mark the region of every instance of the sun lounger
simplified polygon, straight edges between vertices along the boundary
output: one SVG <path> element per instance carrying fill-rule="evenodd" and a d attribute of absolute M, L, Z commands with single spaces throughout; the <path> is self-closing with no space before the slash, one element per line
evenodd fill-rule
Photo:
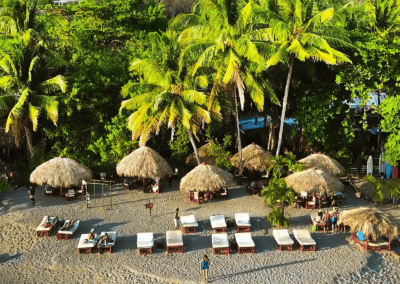
<path fill-rule="evenodd" d="M 82 234 L 79 241 L 78 246 L 78 253 L 84 253 L 88 252 L 89 253 L 93 253 L 95 250 L 96 245 L 97 247 L 97 234 L 95 235 L 95 239 L 93 240 L 88 240 L 88 234 Z"/>
<path fill-rule="evenodd" d="M 251 233 L 235 233 L 235 237 L 238 247 L 238 254 L 247 253 L 255 253 L 255 245 L 253 239 L 252 241 Z"/>
<path fill-rule="evenodd" d="M 72 200 L 71 199 L 75 200 L 76 199 L 75 190 L 71 189 L 69 190 L 68 191 L 65 196 L 68 201 Z"/>
<path fill-rule="evenodd" d="M 78 228 L 79 224 L 79 220 L 76 220 L 73 225 L 72 227 L 67 230 L 62 230 L 62 228 L 66 226 L 70 221 L 71 220 L 66 220 L 63 226 L 58 232 L 56 235 L 57 240 L 69 240 L 71 236 L 75 233 Z"/>
<path fill-rule="evenodd" d="M 107 233 L 111 238 L 112 239 L 105 244 L 100 242 L 98 244 L 98 252 L 100 253 L 105 251 L 106 252 L 112 253 L 117 239 L 116 232 L 101 232 L 99 239 L 106 235 L 104 234 Z"/>
<path fill-rule="evenodd" d="M 227 225 L 226 224 L 225 219 L 223 215 L 218 215 L 216 216 L 211 216 L 210 219 L 211 225 L 215 232 L 216 233 L 226 232 Z"/>
<path fill-rule="evenodd" d="M 198 223 L 197 223 L 194 215 L 190 215 L 188 216 L 182 216 L 180 219 L 180 221 L 182 225 L 184 228 L 184 232 L 187 233 L 196 233 L 198 225 Z"/>
<path fill-rule="evenodd" d="M 316 243 L 314 239 L 313 240 L 310 234 L 307 230 L 293 230 L 293 233 L 296 239 L 300 246 L 300 250 L 303 251 L 315 251 L 316 247 Z"/>
<path fill-rule="evenodd" d="M 249 214 L 245 213 L 236 213 L 235 216 L 235 218 L 237 226 L 237 231 L 238 233 L 243 232 L 250 232 L 251 223 L 250 222 L 250 218 Z"/>
<path fill-rule="evenodd" d="M 147 232 L 149 233 L 138 233 L 137 236 L 137 241 L 138 253 L 142 255 L 152 254 L 153 253 L 154 239 L 154 234 L 151 232 Z"/>
<path fill-rule="evenodd" d="M 279 246 L 279 250 L 282 251 L 293 251 L 293 248 L 294 242 L 290 237 L 288 230 L 284 229 L 280 230 L 273 230 L 273 235 L 275 239 Z"/>
<path fill-rule="evenodd" d="M 351 240 L 361 245 L 361 247 L 365 250 L 373 250 L 386 251 L 390 251 L 391 249 L 391 237 L 389 237 L 388 242 L 371 242 L 370 236 L 365 237 L 362 233 L 363 232 L 360 232 L 356 233 L 351 233 Z"/>
<path fill-rule="evenodd" d="M 167 231 L 166 233 L 167 253 L 182 253 L 184 252 L 183 237 L 182 238 L 183 234 L 182 231 L 175 230 L 173 231 Z"/>
<path fill-rule="evenodd" d="M 40 224 L 36 229 L 37 235 L 37 237 L 48 236 L 56 229 L 59 220 L 57 216 L 53 217 L 51 217 L 45 216 Z M 46 226 L 47 222 L 49 221 L 48 218 L 50 219 L 50 226 Z"/>
<path fill-rule="evenodd" d="M 212 234 L 212 241 L 213 253 L 214 255 L 218 254 L 229 255 L 230 250 L 229 245 L 228 237 L 227 233 L 221 233 L 219 234 Z"/>

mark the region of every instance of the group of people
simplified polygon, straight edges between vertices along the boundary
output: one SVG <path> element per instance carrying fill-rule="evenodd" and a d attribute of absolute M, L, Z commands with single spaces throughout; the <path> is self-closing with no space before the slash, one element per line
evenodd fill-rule
<path fill-rule="evenodd" d="M 88 241 L 97 242 L 97 245 L 100 246 L 106 246 L 107 244 L 108 243 L 113 242 L 112 237 L 107 233 L 106 233 L 98 239 L 96 239 L 96 236 L 95 231 L 96 230 L 92 229 L 91 230 L 87 237 Z"/>
<path fill-rule="evenodd" d="M 314 225 L 321 222 L 326 224 L 326 226 L 332 226 L 332 231 L 336 228 L 337 228 L 338 217 L 339 215 L 336 209 L 337 208 L 333 208 L 332 212 L 330 212 L 329 214 L 328 209 L 326 209 L 324 215 L 321 209 L 318 213 L 318 215 L 314 220 Z"/>

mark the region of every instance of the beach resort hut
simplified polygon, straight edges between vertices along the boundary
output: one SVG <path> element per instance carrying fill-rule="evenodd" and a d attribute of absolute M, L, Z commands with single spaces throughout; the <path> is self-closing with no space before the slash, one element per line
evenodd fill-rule
<path fill-rule="evenodd" d="M 198 149 L 198 151 L 199 157 L 201 162 L 210 165 L 215 165 L 215 157 L 211 156 L 210 156 L 208 152 L 212 144 L 211 140 L 210 142 L 204 145 Z M 193 152 L 192 154 L 188 156 L 186 160 L 186 164 L 193 167 L 198 166 L 198 164 L 195 153 Z"/>
<path fill-rule="evenodd" d="M 361 245 L 364 250 L 391 250 L 391 239 L 397 238 L 400 224 L 388 213 L 381 211 L 373 207 L 363 207 L 345 211 L 339 215 L 338 224 L 340 225 L 349 226 L 352 233 L 351 238 L 353 241 Z"/>
<path fill-rule="evenodd" d="M 265 150 L 257 144 L 253 143 L 249 145 L 242 149 L 242 159 L 243 167 L 250 170 L 254 168 L 254 170 L 266 170 L 274 163 L 270 158 L 272 154 Z M 239 153 L 236 153 L 230 160 L 230 164 L 235 167 L 239 168 L 240 159 L 239 157 Z"/>
<path fill-rule="evenodd" d="M 60 157 L 56 157 L 44 163 L 39 166 L 31 173 L 30 178 L 30 182 L 38 185 L 42 186 L 46 184 L 54 188 L 63 188 L 65 189 L 73 187 L 77 187 L 81 186 L 83 180 L 87 181 L 92 179 L 92 171 L 88 168 L 84 166 L 76 161 L 68 158 Z"/>
<path fill-rule="evenodd" d="M 322 171 L 335 177 L 338 176 L 343 176 L 345 173 L 345 168 L 332 158 L 326 155 L 319 153 L 315 154 L 313 154 L 303 159 L 299 160 L 299 162 L 308 168 L 315 168 Z"/>
<path fill-rule="evenodd" d="M 235 184 L 233 175 L 226 171 L 218 167 L 211 165 L 207 165 L 203 163 L 197 166 L 184 177 L 181 179 L 180 186 L 181 191 L 189 193 L 189 198 L 193 201 L 195 191 L 198 192 L 203 193 L 203 196 L 206 200 L 210 193 L 221 193 L 221 189 L 225 188 L 222 192 L 227 194 L 226 188 Z M 214 194 L 210 194 L 210 198 L 212 198 Z"/>

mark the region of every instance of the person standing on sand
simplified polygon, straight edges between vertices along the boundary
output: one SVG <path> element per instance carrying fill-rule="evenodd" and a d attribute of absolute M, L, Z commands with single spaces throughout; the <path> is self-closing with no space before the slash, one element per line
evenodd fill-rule
<path fill-rule="evenodd" d="M 203 260 L 201 262 L 201 271 L 203 279 L 205 283 L 208 283 L 208 274 L 209 266 L 210 262 L 207 256 L 208 255 L 204 255 Z"/>
<path fill-rule="evenodd" d="M 177 208 L 175 213 L 174 214 L 174 230 L 178 230 L 179 228 L 179 223 L 180 219 L 179 214 L 179 208 Z"/>

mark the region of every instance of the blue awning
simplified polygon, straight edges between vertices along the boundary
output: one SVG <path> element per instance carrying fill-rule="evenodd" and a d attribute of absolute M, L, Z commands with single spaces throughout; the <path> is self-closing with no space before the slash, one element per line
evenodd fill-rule
<path fill-rule="evenodd" d="M 240 126 L 240 127 L 243 131 L 262 128 L 264 127 L 264 117 L 258 117 L 257 122 L 256 124 L 256 121 L 255 117 L 247 117 L 239 120 Z M 294 118 L 289 118 L 285 119 L 285 124 L 292 126 L 297 124 Z M 268 117 L 266 123 L 267 128 L 269 126 L 270 118 L 270 117 Z"/>

